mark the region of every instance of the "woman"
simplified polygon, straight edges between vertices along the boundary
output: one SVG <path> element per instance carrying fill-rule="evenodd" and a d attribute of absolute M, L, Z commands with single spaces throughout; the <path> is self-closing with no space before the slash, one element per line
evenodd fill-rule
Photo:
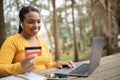
<path fill-rule="evenodd" d="M 16 35 L 11 36 L 7 39 L 6 39 L 1 48 L 0 55 L 0 77 L 2 77 L 6 76 L 19 74 L 29 72 L 33 72 L 37 71 L 42 70 L 53 67 L 61 68 L 65 65 L 66 65 L 71 68 L 73 67 L 71 61 L 65 62 L 60 61 L 56 62 L 52 62 L 51 56 L 50 55 L 49 50 L 45 42 L 41 39 L 40 38 L 37 34 L 41 27 L 41 17 L 38 10 L 35 8 L 31 6 L 26 6 L 28 7 L 24 7 L 20 10 L 19 17 L 20 18 L 19 25 L 19 34 L 14 34 Z M 25 51 L 24 53 L 25 47 L 35 47 L 37 46 L 41 46 L 42 48 L 42 54 L 40 56 L 32 55 L 25 57 Z"/>

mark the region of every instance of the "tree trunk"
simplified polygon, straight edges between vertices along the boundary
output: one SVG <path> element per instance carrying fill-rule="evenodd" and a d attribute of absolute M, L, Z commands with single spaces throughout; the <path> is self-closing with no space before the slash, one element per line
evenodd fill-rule
<path fill-rule="evenodd" d="M 117 4 L 115 12 L 116 16 L 116 18 L 118 26 L 119 30 L 118 28 L 120 34 L 120 0 L 117 0 Z"/>
<path fill-rule="evenodd" d="M 106 22 L 107 26 L 107 28 L 109 32 L 109 33 L 113 34 L 111 32 L 111 25 L 110 12 L 110 5 L 109 0 L 105 0 L 106 12 L 107 22 L 106 20 L 107 24 Z M 107 55 L 113 54 L 112 49 L 112 38 L 111 37 L 107 37 L 106 40 L 106 45 L 107 43 L 106 47 L 107 51 Z M 112 35 L 111 34 L 111 36 L 112 36 Z"/>
<path fill-rule="evenodd" d="M 81 12 L 80 6 L 81 7 L 80 5 L 77 9 L 78 10 L 79 18 L 79 24 L 80 36 L 80 50 L 82 53 L 84 49 L 83 44 L 83 39 L 84 41 L 83 36 L 83 27 L 82 20 L 81 15 L 82 17 Z"/>
<path fill-rule="evenodd" d="M 74 57 L 74 61 L 78 61 L 79 59 L 78 51 L 77 47 L 76 36 L 76 30 L 75 32 L 76 29 L 74 19 L 74 5 L 75 1 L 73 0 L 71 0 L 72 4 L 72 18 L 73 22 L 72 20 L 73 28 L 73 39 L 74 43 L 73 41 L 74 45 L 74 55 L 75 53 Z"/>
<path fill-rule="evenodd" d="M 93 37 L 96 37 L 97 33 L 96 35 L 96 29 L 95 20 L 95 16 L 94 18 L 95 14 L 94 10 L 93 7 L 94 9 L 94 4 L 93 0 L 91 0 L 91 13 L 92 25 L 93 29 L 92 27 L 93 33 Z"/>
<path fill-rule="evenodd" d="M 66 27 L 66 32 L 67 30 L 69 37 L 71 35 L 71 31 L 70 31 L 69 27 L 68 23 L 69 25 L 67 18 L 67 6 L 66 5 L 67 1 L 65 0 L 65 19 L 66 25 L 65 23 Z M 67 53 L 69 56 L 70 51 L 69 53 L 70 48 L 69 47 L 69 43 L 66 47 L 67 51 L 68 49 Z"/>
<path fill-rule="evenodd" d="M 53 33 L 54 37 L 55 47 L 55 60 L 61 59 L 59 57 L 59 49 L 58 44 L 59 43 L 58 39 L 59 41 L 58 37 L 59 39 L 58 34 L 58 28 L 57 24 L 56 20 L 57 22 L 56 13 L 56 8 L 55 1 L 57 0 L 52 0 L 53 10 L 53 18 L 54 22 L 53 20 L 54 24 Z"/>
<path fill-rule="evenodd" d="M 0 25 L 1 29 L 0 27 L 0 48 L 3 43 L 6 37 L 6 33 L 4 23 L 4 15 L 3 4 L 3 0 L 0 0 L 0 21 L 1 19 Z"/>

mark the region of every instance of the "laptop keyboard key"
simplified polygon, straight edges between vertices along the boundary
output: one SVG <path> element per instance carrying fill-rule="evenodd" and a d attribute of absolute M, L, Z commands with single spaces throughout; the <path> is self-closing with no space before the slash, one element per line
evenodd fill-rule
<path fill-rule="evenodd" d="M 77 68 L 70 72 L 70 74 L 86 74 L 84 73 L 88 72 L 89 64 L 83 64 L 77 67 Z"/>

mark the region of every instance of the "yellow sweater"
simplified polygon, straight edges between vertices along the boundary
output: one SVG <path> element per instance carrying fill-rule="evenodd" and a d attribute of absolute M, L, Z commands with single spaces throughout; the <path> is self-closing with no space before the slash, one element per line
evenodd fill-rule
<path fill-rule="evenodd" d="M 0 77 L 8 76 L 10 75 L 14 75 L 22 73 L 26 73 L 25 72 L 22 67 L 20 63 L 25 57 L 25 55 L 24 48 L 26 47 L 30 47 L 30 44 L 19 34 L 15 34 L 17 35 L 14 35 L 10 37 L 7 39 L 6 40 L 3 44 L 0 51 Z M 54 62 L 52 62 L 51 56 L 49 52 L 49 50 L 45 42 L 43 41 L 37 36 L 38 41 L 42 48 L 42 55 L 37 57 L 36 61 L 36 65 L 34 71 L 33 69 L 33 73 L 35 71 L 43 70 L 47 68 L 55 67 L 56 63 Z"/>

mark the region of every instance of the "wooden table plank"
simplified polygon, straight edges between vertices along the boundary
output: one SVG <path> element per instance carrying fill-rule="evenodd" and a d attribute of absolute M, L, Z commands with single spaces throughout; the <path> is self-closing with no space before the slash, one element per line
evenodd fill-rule
<path fill-rule="evenodd" d="M 106 79 L 104 80 L 120 80 L 120 74 L 116 75 Z"/>
<path fill-rule="evenodd" d="M 86 78 L 80 77 L 82 78 L 72 77 L 68 78 L 67 80 L 80 80 L 78 79 L 83 80 L 111 80 L 109 79 L 114 80 L 120 80 L 120 54 L 117 54 L 113 55 L 105 57 L 102 58 L 100 66 L 88 77 Z"/>

